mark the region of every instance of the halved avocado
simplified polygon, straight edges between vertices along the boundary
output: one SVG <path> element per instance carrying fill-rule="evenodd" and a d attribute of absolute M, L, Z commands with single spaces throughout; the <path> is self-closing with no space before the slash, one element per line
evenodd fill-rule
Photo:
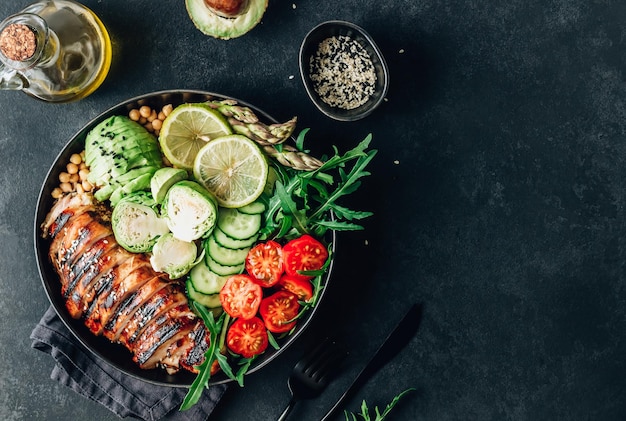
<path fill-rule="evenodd" d="M 186 6 L 189 16 L 196 27 L 205 34 L 221 39 L 229 39 L 238 37 L 246 33 L 256 26 L 260 21 L 268 5 L 268 0 L 250 0 L 246 12 L 234 18 L 227 18 L 219 16 L 210 10 L 205 4 L 204 0 L 186 0 Z"/>

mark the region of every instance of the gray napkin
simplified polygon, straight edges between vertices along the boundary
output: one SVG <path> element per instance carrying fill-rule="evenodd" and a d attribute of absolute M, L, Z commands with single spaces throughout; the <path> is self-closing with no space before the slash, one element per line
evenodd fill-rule
<path fill-rule="evenodd" d="M 198 403 L 189 410 L 183 412 L 177 411 L 187 392 L 186 388 L 176 388 L 153 385 L 125 375 L 83 347 L 62 322 L 51 306 L 31 333 L 32 347 L 51 355 L 56 363 L 51 374 L 51 378 L 70 388 L 81 395 L 101 404 L 120 417 L 130 417 L 150 421 L 165 419 L 173 421 L 196 420 L 206 420 L 213 410 L 227 387 L 223 385 L 216 385 L 206 389 Z"/>

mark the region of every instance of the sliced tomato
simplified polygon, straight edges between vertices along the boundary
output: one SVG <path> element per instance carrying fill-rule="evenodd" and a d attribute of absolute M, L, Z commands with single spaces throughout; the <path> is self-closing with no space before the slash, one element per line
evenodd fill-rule
<path fill-rule="evenodd" d="M 281 289 L 291 292 L 297 296 L 300 301 L 306 301 L 310 300 L 313 296 L 313 288 L 311 283 L 308 279 L 303 279 L 289 275 L 284 274 L 279 281 L 279 285 Z"/>
<path fill-rule="evenodd" d="M 245 358 L 250 358 L 265 351 L 268 345 L 268 335 L 266 329 L 262 320 L 256 317 L 247 320 L 241 319 L 237 319 L 229 328 L 226 339 L 227 346 L 233 352 L 240 355 Z"/>
<path fill-rule="evenodd" d="M 297 278 L 309 280 L 313 277 L 301 274 L 298 271 L 303 271 L 318 270 L 322 268 L 328 257 L 328 252 L 325 246 L 320 242 L 306 233 L 300 237 L 290 241 L 283 247 L 283 251 L 284 269 L 286 274 Z"/>
<path fill-rule="evenodd" d="M 270 296 L 263 299 L 261 303 L 259 311 L 267 329 L 272 332 L 277 333 L 281 333 L 289 331 L 295 326 L 296 322 L 295 318 L 298 314 L 300 307 L 297 296 L 289 291 L 280 290 Z"/>
<path fill-rule="evenodd" d="M 270 240 L 266 242 L 257 244 L 248 252 L 245 265 L 247 273 L 257 280 L 260 285 L 264 287 L 270 287 L 274 285 L 278 282 L 283 271 L 283 257 L 281 245 L 274 241 Z"/>
<path fill-rule="evenodd" d="M 262 288 L 250 276 L 243 274 L 230 276 L 220 291 L 220 301 L 224 310 L 233 318 L 249 319 L 255 316 L 259 308 L 262 297 Z"/>

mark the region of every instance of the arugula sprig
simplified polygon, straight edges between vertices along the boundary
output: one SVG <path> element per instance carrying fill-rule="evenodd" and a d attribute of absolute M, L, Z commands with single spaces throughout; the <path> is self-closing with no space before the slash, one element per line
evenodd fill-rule
<path fill-rule="evenodd" d="M 289 238 L 308 233 L 313 233 L 318 236 L 323 236 L 327 230 L 343 231 L 364 229 L 356 222 L 372 215 L 371 212 L 353 210 L 339 204 L 339 200 L 356 191 L 361 184 L 361 178 L 371 174 L 365 169 L 378 150 L 368 150 L 372 137 L 369 133 L 356 147 L 341 155 L 336 147 L 333 147 L 334 155 L 324 160 L 324 164 L 314 171 L 299 171 L 283 167 L 273 167 L 278 175 L 273 195 L 267 199 L 268 204 L 265 216 L 265 225 L 261 231 L 261 238 L 284 237 Z M 304 138 L 309 129 L 304 129 L 299 134 L 296 143 L 298 149 L 304 152 Z"/>
<path fill-rule="evenodd" d="M 357 414 L 348 411 L 344 411 L 346 421 L 357 421 L 357 415 L 361 417 L 365 421 L 383 421 L 386 417 L 396 405 L 403 396 L 410 392 L 415 390 L 414 388 L 410 388 L 405 390 L 393 398 L 393 400 L 389 403 L 381 414 L 377 405 L 374 409 L 375 415 L 375 419 L 370 415 L 368 406 L 365 400 L 362 401 L 361 408 L 361 412 Z"/>

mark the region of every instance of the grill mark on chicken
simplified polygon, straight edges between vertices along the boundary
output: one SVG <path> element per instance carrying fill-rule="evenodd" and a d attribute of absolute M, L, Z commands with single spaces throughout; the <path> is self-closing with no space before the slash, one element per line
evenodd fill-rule
<path fill-rule="evenodd" d="M 94 219 L 86 212 L 71 216 L 66 223 L 54 238 L 50 246 L 50 256 L 56 269 L 61 275 L 63 281 L 67 281 L 66 273 L 71 268 L 71 260 L 67 260 L 73 256 L 75 244 L 79 238 L 81 229 Z"/>
<path fill-rule="evenodd" d="M 125 298 L 135 290 L 143 285 L 155 275 L 147 260 L 143 260 L 138 263 L 138 266 L 134 266 L 132 270 L 127 273 L 123 268 L 126 262 L 121 265 L 116 267 L 112 272 L 112 286 L 105 294 L 101 294 L 96 301 L 96 307 L 85 322 L 89 329 L 94 333 L 98 335 L 102 333 L 105 325 Z M 129 265 L 135 265 L 137 262 L 130 262 Z M 129 261 L 133 261 L 132 257 Z"/>
<path fill-rule="evenodd" d="M 95 291 L 94 298 L 89 306 L 86 310 L 83 316 L 85 321 L 90 320 L 91 315 L 96 309 L 98 305 L 98 297 L 106 295 L 110 291 L 113 286 L 113 281 L 115 277 L 113 269 L 102 276 L 96 286 Z"/>
<path fill-rule="evenodd" d="M 134 313 L 124 329 L 120 333 L 118 340 L 121 343 L 129 347 L 133 345 L 151 321 L 173 308 L 187 303 L 187 299 L 179 284 L 168 284 L 166 287 L 156 293 L 147 301 Z"/>
<path fill-rule="evenodd" d="M 160 276 L 155 276 L 140 288 L 125 299 L 118 307 L 115 313 L 107 323 L 104 328 L 104 335 L 112 341 L 118 340 L 122 330 L 130 320 L 132 316 L 141 306 L 144 302 L 159 291 L 168 285 Z"/>
<path fill-rule="evenodd" d="M 110 214 L 103 214 L 99 206 L 95 205 L 90 194 L 71 194 L 58 200 L 42 223 L 42 237 L 50 239 L 49 257 L 60 279 L 62 296 L 66 299 L 66 307 L 73 318 L 83 318 L 86 326 L 96 335 L 102 335 L 114 342 L 122 344 L 132 352 L 134 361 L 142 368 L 164 367 L 171 374 L 182 368 L 195 372 L 204 359 L 204 354 L 209 344 L 210 337 L 204 323 L 190 309 L 182 284 L 154 271 L 146 254 L 132 254 L 125 250 L 115 241 L 109 221 Z"/>
<path fill-rule="evenodd" d="M 107 236 L 96 241 L 93 246 L 80 255 L 76 261 L 72 266 L 67 276 L 68 282 L 62 287 L 62 294 L 66 300 L 71 295 L 81 279 L 84 275 L 90 276 L 89 271 L 99 266 L 97 263 L 104 253 L 105 253 L 116 245 L 115 240 L 113 236 Z"/>
<path fill-rule="evenodd" d="M 182 305 L 173 308 L 166 313 L 152 321 L 137 340 L 132 347 L 135 362 L 144 368 L 150 367 L 149 361 L 153 355 L 158 349 L 175 336 L 180 337 L 183 329 L 190 330 L 195 319 L 194 315 L 189 309 L 187 305 Z M 159 361 L 154 361 L 155 364 Z M 166 348 L 162 350 L 165 352 Z"/>
<path fill-rule="evenodd" d="M 110 248 L 104 252 L 102 256 L 91 264 L 80 280 L 77 284 L 66 302 L 66 306 L 72 317 L 77 319 L 83 316 L 90 307 L 94 299 L 103 292 L 101 288 L 103 284 L 103 277 L 108 274 L 116 266 L 122 263 L 130 257 L 128 253 L 120 246 L 114 242 Z"/>
<path fill-rule="evenodd" d="M 209 345 L 209 334 L 204 323 L 198 323 L 194 330 L 189 335 L 189 341 L 192 345 L 180 361 L 181 366 L 190 371 L 194 372 L 198 372 L 197 366 L 198 366 L 204 361 L 206 352 Z"/>

